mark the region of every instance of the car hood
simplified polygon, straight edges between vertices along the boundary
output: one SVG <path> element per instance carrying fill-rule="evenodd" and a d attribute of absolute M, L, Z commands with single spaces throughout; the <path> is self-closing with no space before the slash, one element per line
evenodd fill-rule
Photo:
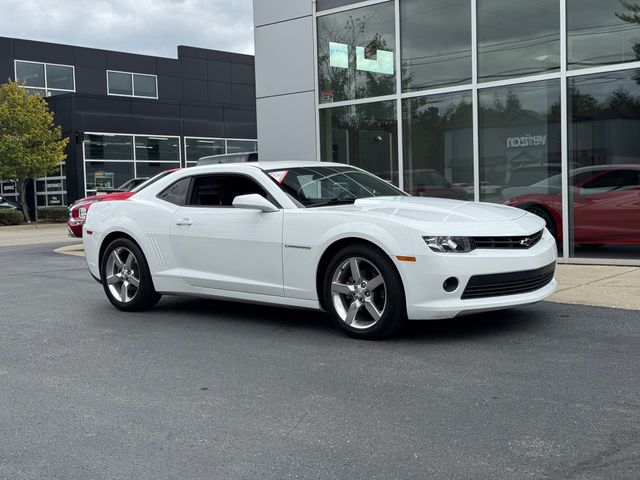
<path fill-rule="evenodd" d="M 541 229 L 545 225 L 543 220 L 520 209 L 497 204 L 424 197 L 396 196 L 398 197 L 380 197 L 359 199 L 352 205 L 328 208 L 338 209 L 344 213 L 383 216 L 422 231 L 439 232 L 443 234 L 480 235 L 506 235 L 529 234 Z"/>
<path fill-rule="evenodd" d="M 118 192 L 109 194 L 89 196 L 89 197 L 82 198 L 74 202 L 73 206 L 83 203 L 96 201 L 119 200 L 124 200 L 129 198 L 136 192 L 129 191 L 125 192 Z"/>

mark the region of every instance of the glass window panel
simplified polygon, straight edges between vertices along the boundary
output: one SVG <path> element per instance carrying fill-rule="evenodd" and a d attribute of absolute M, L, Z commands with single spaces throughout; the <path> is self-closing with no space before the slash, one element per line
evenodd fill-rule
<path fill-rule="evenodd" d="M 108 77 L 108 94 L 133 95 L 132 86 L 132 75 L 128 73 L 114 72 L 110 71 L 107 73 Z"/>
<path fill-rule="evenodd" d="M 433 87 L 471 83 L 472 71 L 471 30 L 471 5 L 469 0 L 403 0 L 400 4 L 401 14 L 402 58 L 403 91 L 419 90 Z"/>
<path fill-rule="evenodd" d="M 227 140 L 227 153 L 239 153 L 252 152 L 257 151 L 257 141 L 232 140 Z"/>
<path fill-rule="evenodd" d="M 133 137 L 122 135 L 97 135 L 89 134 L 85 136 L 84 146 L 86 159 L 99 160 L 133 160 Z"/>
<path fill-rule="evenodd" d="M 28 95 L 37 95 L 43 97 L 43 98 L 46 97 L 46 92 L 44 89 L 30 88 L 26 88 L 26 91 Z"/>
<path fill-rule="evenodd" d="M 46 201 L 46 195 L 44 194 L 38 194 L 37 196 L 36 194 L 37 206 L 39 207 L 43 207 L 47 206 Z"/>
<path fill-rule="evenodd" d="M 570 69 L 574 69 L 640 60 L 640 22 L 637 17 L 633 18 L 632 7 L 637 6 L 637 2 L 625 4 L 619 0 L 568 0 L 567 7 L 568 39 L 568 64 Z"/>
<path fill-rule="evenodd" d="M 90 161 L 85 163 L 86 173 L 86 187 L 87 191 L 94 191 L 98 188 L 110 189 L 111 188 L 116 188 L 134 177 L 134 171 L 133 162 L 92 162 Z"/>
<path fill-rule="evenodd" d="M 46 68 L 47 88 L 56 90 L 74 90 L 74 71 L 72 66 L 63 66 L 47 64 Z"/>
<path fill-rule="evenodd" d="M 640 69 L 571 78 L 568 85 L 569 119 L 569 169 L 570 235 L 571 255 L 577 257 L 614 258 L 637 258 L 640 252 L 640 139 L 638 132 L 640 125 Z"/>
<path fill-rule="evenodd" d="M 46 181 L 47 185 L 46 187 L 48 192 L 54 192 L 63 191 L 64 189 L 64 184 L 62 179 L 56 179 L 54 180 L 48 180 Z"/>
<path fill-rule="evenodd" d="M 478 56 L 479 80 L 489 81 L 560 70 L 560 2 L 556 0 L 515 1 L 511 0 L 478 0 Z"/>
<path fill-rule="evenodd" d="M 343 163 L 363 168 L 377 175 L 398 185 L 397 136 L 396 103 L 392 101 L 353 106 L 324 109 L 320 110 L 321 140 L 321 160 Z"/>
<path fill-rule="evenodd" d="M 179 162 L 180 158 L 179 149 L 179 139 L 169 137 L 135 136 L 136 160 L 174 161 Z"/>
<path fill-rule="evenodd" d="M 481 201 L 504 202 L 509 205 L 527 209 L 534 204 L 539 195 L 550 199 L 549 218 L 555 222 L 550 230 L 557 230 L 561 224 L 561 188 L 554 189 L 553 184 L 559 177 L 561 166 L 560 97 L 560 84 L 558 80 L 553 80 L 482 90 L 479 94 L 480 146 L 480 174 L 481 186 L 480 197 Z"/>
<path fill-rule="evenodd" d="M 36 192 L 39 193 L 46 193 L 46 182 L 43 180 L 37 180 L 36 183 Z"/>
<path fill-rule="evenodd" d="M 156 83 L 156 76 L 135 74 L 133 75 L 134 87 L 134 95 L 137 96 L 150 97 L 157 98 Z"/>
<path fill-rule="evenodd" d="M 53 195 L 47 195 L 47 200 L 48 206 L 60 206 L 64 205 L 63 196 L 64 195 L 59 194 L 55 194 Z"/>
<path fill-rule="evenodd" d="M 396 88 L 395 81 L 395 24 L 394 2 L 389 2 L 324 16 L 318 18 L 318 50 L 320 97 L 320 102 L 324 103 L 393 94 Z"/>
<path fill-rule="evenodd" d="M 31 87 L 38 87 L 45 88 L 45 82 L 44 63 L 36 63 L 16 61 L 16 79 L 17 83 Z"/>
<path fill-rule="evenodd" d="M 428 196 L 469 200 L 474 199 L 472 96 L 470 92 L 455 93 L 403 100 L 403 124 L 404 146 L 403 150 L 404 168 L 404 190 L 415 196 Z"/>
<path fill-rule="evenodd" d="M 61 90 L 47 90 L 46 92 L 46 96 L 48 97 L 53 96 L 67 94 L 71 93 L 72 92 Z"/>
<path fill-rule="evenodd" d="M 208 139 L 188 138 L 185 139 L 186 149 L 186 160 L 189 162 L 196 162 L 202 157 L 214 155 L 225 154 L 225 139 Z"/>
<path fill-rule="evenodd" d="M 171 163 L 149 162 L 137 162 L 136 165 L 137 177 L 146 177 L 150 178 L 160 173 L 171 169 L 175 169 L 180 168 L 180 163 Z"/>
<path fill-rule="evenodd" d="M 317 11 L 325 10 L 340 7 L 349 5 L 363 0 L 317 0 Z"/>

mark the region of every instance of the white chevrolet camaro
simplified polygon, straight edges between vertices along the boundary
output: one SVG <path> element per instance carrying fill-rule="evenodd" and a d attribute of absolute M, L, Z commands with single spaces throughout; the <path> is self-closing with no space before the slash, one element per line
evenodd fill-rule
<path fill-rule="evenodd" d="M 90 272 L 102 285 L 109 301 L 119 310 L 136 311 L 152 308 L 163 294 L 188 295 L 326 310 L 337 325 L 349 335 L 360 338 L 381 338 L 394 332 L 405 320 L 442 319 L 470 313 L 501 309 L 538 302 L 555 291 L 556 244 L 541 218 L 521 210 L 500 205 L 410 196 L 385 181 L 358 168 L 340 164 L 305 162 L 271 162 L 215 165 L 183 169 L 157 179 L 126 201 L 99 202 L 93 205 L 84 226 L 84 247 Z"/>

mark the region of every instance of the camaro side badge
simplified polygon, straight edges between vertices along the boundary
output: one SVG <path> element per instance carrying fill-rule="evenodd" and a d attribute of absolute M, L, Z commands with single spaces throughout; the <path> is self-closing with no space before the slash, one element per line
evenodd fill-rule
<path fill-rule="evenodd" d="M 299 249 L 306 250 L 311 250 L 311 247 L 309 246 L 304 246 L 296 245 L 284 244 L 285 248 Z"/>

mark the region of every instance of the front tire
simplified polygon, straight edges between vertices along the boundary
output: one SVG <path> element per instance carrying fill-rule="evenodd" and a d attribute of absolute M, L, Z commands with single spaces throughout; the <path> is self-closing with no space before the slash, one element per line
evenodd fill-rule
<path fill-rule="evenodd" d="M 350 337 L 369 340 L 387 337 L 395 333 L 406 320 L 406 307 L 404 290 L 401 279 L 394 265 L 385 254 L 367 245 L 349 245 L 336 253 L 327 266 L 323 278 L 323 300 L 327 310 L 334 323 Z"/>
<path fill-rule="evenodd" d="M 125 238 L 120 238 L 110 243 L 106 249 L 101 262 L 101 282 L 107 297 L 114 307 L 123 311 L 141 311 L 150 309 L 157 304 L 162 296 L 155 291 L 149 268 L 145 258 L 139 247 L 132 240 Z"/>

